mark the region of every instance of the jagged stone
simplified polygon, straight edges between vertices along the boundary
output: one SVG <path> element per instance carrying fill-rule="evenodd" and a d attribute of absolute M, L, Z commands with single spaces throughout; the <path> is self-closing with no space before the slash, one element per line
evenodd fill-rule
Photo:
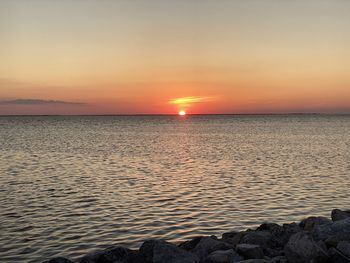
<path fill-rule="evenodd" d="M 350 218 L 350 210 L 343 211 L 339 209 L 334 209 L 333 211 L 332 209 L 331 216 L 332 220 L 335 221 L 344 220 L 342 219 Z"/>
<path fill-rule="evenodd" d="M 337 221 L 327 224 L 319 225 L 315 226 L 313 230 L 312 231 L 312 235 L 313 237 L 316 241 L 321 240 L 325 241 L 328 246 L 336 247 L 339 242 L 342 241 L 350 241 L 350 218 L 348 218 L 341 220 Z"/>
<path fill-rule="evenodd" d="M 197 255 L 200 259 L 201 260 L 203 260 L 211 253 L 218 250 L 228 250 L 233 248 L 233 246 L 221 241 L 220 241 L 213 237 L 204 237 L 200 239 L 200 240 L 193 250 L 190 251 Z"/>
<path fill-rule="evenodd" d="M 231 237 L 226 237 L 228 238 L 223 239 L 224 242 L 232 245 L 235 246 L 240 243 L 242 239 L 248 232 L 249 231 L 243 231 L 239 232 L 235 235 Z"/>
<path fill-rule="evenodd" d="M 303 230 L 307 231 L 311 231 L 316 225 L 320 225 L 332 223 L 333 222 L 329 219 L 325 217 L 319 216 L 321 217 L 317 217 L 314 216 L 310 217 L 309 217 L 301 221 L 299 225 Z"/>
<path fill-rule="evenodd" d="M 201 235 L 200 237 L 196 237 L 188 241 L 183 242 L 179 244 L 179 247 L 188 251 L 189 251 L 195 248 L 196 246 L 203 237 Z"/>
<path fill-rule="evenodd" d="M 143 258 L 145 263 L 199 263 L 199 258 L 195 255 L 177 246 L 167 242 L 158 240 L 146 240 L 140 248 L 140 254 Z"/>
<path fill-rule="evenodd" d="M 222 240 L 225 240 L 233 238 L 238 234 L 240 233 L 236 231 L 230 231 L 232 232 L 227 232 L 222 234 Z"/>
<path fill-rule="evenodd" d="M 319 263 L 326 262 L 328 256 L 326 251 L 320 247 L 320 245 L 316 243 L 308 233 L 304 232 L 298 232 L 292 236 L 286 245 L 284 249 L 285 255 L 289 263 Z"/>
<path fill-rule="evenodd" d="M 246 259 L 262 259 L 264 258 L 264 254 L 262 249 L 259 245 L 249 244 L 238 244 L 236 247 L 237 252 L 241 255 Z"/>
<path fill-rule="evenodd" d="M 328 263 L 348 263 L 350 262 L 350 258 L 346 256 L 336 249 L 334 248 L 330 248 L 328 252 L 329 256 L 329 260 Z"/>
<path fill-rule="evenodd" d="M 68 259 L 61 257 L 55 257 L 57 258 L 53 258 L 47 261 L 41 262 L 44 263 L 74 263 Z"/>
<path fill-rule="evenodd" d="M 337 247 L 336 247 L 338 251 L 339 251 L 344 255 L 349 258 L 350 258 L 350 242 L 344 241 L 342 241 L 338 243 Z"/>
<path fill-rule="evenodd" d="M 209 256 L 205 259 L 204 263 L 232 263 L 243 260 L 243 257 L 242 257 L 238 254 L 233 249 L 229 249 L 229 250 L 222 251 L 222 250 L 215 251 L 208 255 Z"/>
<path fill-rule="evenodd" d="M 88 254 L 81 259 L 79 263 L 113 263 L 118 262 L 122 263 L 131 262 L 131 258 L 137 253 L 129 249 L 122 247 L 112 247 L 101 251 L 95 252 Z"/>
<path fill-rule="evenodd" d="M 262 249 L 267 248 L 272 246 L 272 234 L 268 231 L 248 231 L 243 237 L 240 242 L 241 243 L 259 245 Z"/>

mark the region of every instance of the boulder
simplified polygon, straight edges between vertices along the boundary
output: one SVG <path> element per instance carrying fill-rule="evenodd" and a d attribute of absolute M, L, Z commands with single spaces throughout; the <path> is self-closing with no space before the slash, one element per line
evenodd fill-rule
<path fill-rule="evenodd" d="M 319 225 L 328 224 L 332 222 L 330 219 L 321 216 L 317 217 L 311 216 L 313 217 L 309 217 L 303 220 L 299 223 L 300 228 L 301 228 L 306 231 L 310 231 L 317 225 Z"/>
<path fill-rule="evenodd" d="M 51 259 L 47 261 L 42 262 L 44 263 L 73 263 L 73 262 L 65 258 L 61 257 L 57 257 L 52 259 Z"/>
<path fill-rule="evenodd" d="M 196 237 L 188 241 L 183 242 L 179 244 L 179 247 L 188 251 L 193 250 L 199 242 L 203 237 L 201 235 L 200 237 Z"/>
<path fill-rule="evenodd" d="M 238 234 L 240 233 L 236 231 L 230 231 L 232 232 L 227 232 L 222 234 L 222 240 L 225 240 L 233 238 Z"/>
<path fill-rule="evenodd" d="M 265 230 L 263 231 L 248 231 L 243 237 L 240 242 L 240 243 L 249 244 L 259 245 L 260 247 L 264 249 L 272 246 L 273 242 L 272 239 L 272 235 L 269 231 Z"/>
<path fill-rule="evenodd" d="M 204 237 L 200 239 L 200 240 L 193 250 L 191 250 L 191 252 L 197 255 L 200 259 L 200 260 L 204 260 L 208 255 L 215 251 L 220 250 L 228 250 L 233 248 L 233 246 L 226 243 L 218 240 L 214 237 Z"/>
<path fill-rule="evenodd" d="M 332 220 L 335 221 L 344 220 L 342 219 L 350 218 L 350 210 L 343 211 L 339 209 L 334 209 L 333 211 L 332 209 L 331 216 Z"/>
<path fill-rule="evenodd" d="M 316 241 L 321 240 L 325 241 L 328 246 L 335 246 L 341 241 L 350 241 L 350 218 L 348 218 L 341 220 L 337 221 L 327 224 L 319 225 L 315 226 L 313 230 L 312 231 L 312 235 L 313 237 Z"/>
<path fill-rule="evenodd" d="M 286 245 L 284 249 L 285 255 L 289 263 L 319 263 L 326 262 L 328 257 L 327 252 L 318 245 L 307 232 L 298 232 L 292 236 Z"/>
<path fill-rule="evenodd" d="M 272 232 L 270 233 L 274 232 L 278 232 L 279 233 L 283 231 L 283 227 L 275 223 L 264 223 L 260 225 L 256 230 L 261 231 L 267 231 L 265 230 Z"/>
<path fill-rule="evenodd" d="M 243 260 L 243 258 L 239 255 L 232 249 L 228 249 L 230 250 L 221 250 L 215 251 L 208 255 L 208 256 L 204 261 L 204 263 L 232 263 Z"/>
<path fill-rule="evenodd" d="M 101 251 L 95 252 L 88 254 L 81 259 L 79 263 L 114 263 L 116 262 L 121 263 L 132 262 L 132 259 L 136 254 L 137 253 L 129 249 L 122 247 L 112 247 Z"/>
<path fill-rule="evenodd" d="M 328 263 L 348 263 L 350 262 L 350 258 L 346 256 L 336 249 L 334 248 L 330 248 L 328 252 L 329 256 L 329 260 Z"/>
<path fill-rule="evenodd" d="M 283 256 L 284 254 L 284 253 L 283 249 L 276 249 L 268 248 L 264 250 L 264 254 L 267 256 L 272 257 Z"/>
<path fill-rule="evenodd" d="M 142 245 L 139 250 L 144 262 L 147 263 L 199 263 L 199 258 L 195 255 L 177 246 L 164 241 L 156 240 L 146 240 Z"/>
<path fill-rule="evenodd" d="M 286 246 L 285 245 L 289 240 L 292 235 L 301 231 L 301 229 L 298 224 L 294 223 L 287 224 L 283 224 L 283 231 L 282 235 L 278 236 L 274 235 L 274 240 L 282 247 Z"/>
<path fill-rule="evenodd" d="M 236 263 L 269 263 L 269 261 L 264 259 L 249 259 L 247 260 L 246 260 L 235 262 Z"/>
<path fill-rule="evenodd" d="M 242 239 L 249 231 L 242 231 L 235 234 L 234 235 L 232 231 L 230 234 L 226 233 L 225 238 L 223 234 L 222 242 L 223 240 L 224 242 L 232 245 L 235 246 L 240 243 Z"/>
<path fill-rule="evenodd" d="M 269 260 L 269 263 L 286 263 L 288 262 L 286 257 L 284 256 L 277 256 L 279 257 L 274 257 Z"/>
<path fill-rule="evenodd" d="M 336 247 L 338 251 L 339 251 L 344 255 L 349 258 L 350 258 L 350 243 L 345 241 L 342 241 L 338 243 L 337 247 Z"/>
<path fill-rule="evenodd" d="M 263 251 L 259 245 L 247 244 L 238 244 L 236 247 L 237 252 L 241 255 L 246 259 L 262 259 L 264 258 L 264 254 Z"/>

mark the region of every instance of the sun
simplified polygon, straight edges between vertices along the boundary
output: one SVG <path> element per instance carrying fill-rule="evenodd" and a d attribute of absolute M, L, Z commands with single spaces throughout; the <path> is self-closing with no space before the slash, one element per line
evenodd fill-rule
<path fill-rule="evenodd" d="M 181 116 L 185 116 L 186 114 L 187 113 L 183 110 L 181 110 L 181 112 L 180 110 L 178 114 Z"/>

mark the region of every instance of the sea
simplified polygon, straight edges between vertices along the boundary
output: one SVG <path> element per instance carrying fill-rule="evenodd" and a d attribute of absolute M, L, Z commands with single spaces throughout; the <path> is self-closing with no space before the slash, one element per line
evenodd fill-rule
<path fill-rule="evenodd" d="M 174 116 L 0 116 L 0 262 L 40 262 L 60 255 L 75 260 L 88 253 L 115 245 L 137 248 L 146 240 L 152 238 L 164 239 L 176 243 L 201 235 L 215 235 L 219 237 L 225 232 L 256 227 L 264 222 L 290 223 L 312 215 L 329 216 L 333 208 L 350 209 L 350 115 L 293 114 L 289 115 L 188 115 L 184 117 Z"/>

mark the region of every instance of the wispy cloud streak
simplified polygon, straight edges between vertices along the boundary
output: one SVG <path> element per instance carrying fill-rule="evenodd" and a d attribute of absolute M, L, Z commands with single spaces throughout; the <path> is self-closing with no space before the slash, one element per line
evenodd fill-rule
<path fill-rule="evenodd" d="M 215 98 L 211 97 L 204 97 L 192 96 L 188 96 L 190 97 L 185 97 L 172 99 L 168 102 L 171 104 L 179 105 L 188 104 L 203 102 L 206 102 L 211 101 Z"/>
<path fill-rule="evenodd" d="M 78 102 L 65 101 L 57 100 L 53 100 L 33 99 L 15 99 L 13 100 L 0 100 L 0 105 L 78 105 L 76 106 L 82 105 L 86 105 L 86 103 Z"/>

